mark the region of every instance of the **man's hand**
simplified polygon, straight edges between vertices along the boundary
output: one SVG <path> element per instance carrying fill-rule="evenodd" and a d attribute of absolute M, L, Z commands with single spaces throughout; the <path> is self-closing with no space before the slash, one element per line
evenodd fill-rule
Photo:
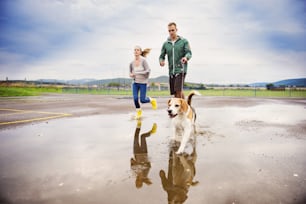
<path fill-rule="evenodd" d="M 165 64 L 165 61 L 160 61 L 160 65 L 162 68 Z"/>
<path fill-rule="evenodd" d="M 181 59 L 181 63 L 185 64 L 186 62 L 187 64 L 187 60 L 188 61 L 186 57 L 184 57 Z"/>

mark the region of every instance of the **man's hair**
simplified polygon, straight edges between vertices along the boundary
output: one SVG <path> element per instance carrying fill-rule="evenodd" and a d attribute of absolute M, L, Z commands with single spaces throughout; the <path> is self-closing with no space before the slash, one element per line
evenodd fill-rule
<path fill-rule="evenodd" d="M 170 22 L 168 25 L 168 27 L 174 25 L 176 28 L 176 23 L 174 22 Z"/>

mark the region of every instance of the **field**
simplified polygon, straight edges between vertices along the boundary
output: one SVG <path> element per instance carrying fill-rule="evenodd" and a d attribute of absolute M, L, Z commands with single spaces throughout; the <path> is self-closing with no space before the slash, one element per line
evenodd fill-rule
<path fill-rule="evenodd" d="M 0 95 L 1 97 L 18 96 L 36 96 L 40 95 L 44 93 L 62 93 L 62 88 L 54 87 L 15 87 L 0 87 Z"/>
<path fill-rule="evenodd" d="M 0 97 L 19 96 L 37 96 L 46 93 L 56 93 L 79 94 L 83 94 L 106 95 L 122 95 L 131 96 L 132 94 L 131 90 L 127 89 L 115 89 L 109 88 L 105 89 L 95 88 L 89 88 L 59 87 L 52 86 L 48 87 L 0 87 Z M 248 89 L 218 88 L 220 89 L 215 89 L 199 90 L 200 93 L 205 96 L 227 96 L 250 97 L 293 97 L 306 98 L 306 90 L 289 89 L 276 91 L 263 89 L 256 89 L 252 88 Z M 156 97 L 163 96 L 169 96 L 169 91 L 167 90 L 160 91 L 156 90 L 149 90 L 147 95 Z M 189 89 L 184 91 L 188 93 Z"/>

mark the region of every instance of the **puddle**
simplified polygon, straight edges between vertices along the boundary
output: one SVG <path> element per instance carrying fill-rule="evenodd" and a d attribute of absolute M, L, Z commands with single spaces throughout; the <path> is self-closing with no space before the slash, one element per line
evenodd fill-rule
<path fill-rule="evenodd" d="M 156 203 L 166 203 L 170 201 L 180 203 L 295 203 L 305 197 L 306 182 L 305 135 L 305 108 L 300 105 L 262 105 L 244 107 L 196 108 L 198 116 L 198 134 L 195 146 L 191 146 L 190 154 L 178 155 L 173 153 L 176 147 L 170 144 L 170 125 L 166 110 L 144 111 L 144 117 L 140 123 L 130 119 L 130 114 L 101 115 L 75 118 L 64 118 L 0 131 L 0 202 L 17 203 Z M 296 127 L 300 127 L 299 131 L 292 131 Z"/>

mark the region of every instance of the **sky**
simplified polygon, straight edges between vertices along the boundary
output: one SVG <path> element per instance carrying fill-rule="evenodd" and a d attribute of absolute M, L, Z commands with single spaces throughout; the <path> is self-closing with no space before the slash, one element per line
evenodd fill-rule
<path fill-rule="evenodd" d="M 147 58 L 151 71 L 150 77 L 157 77 L 163 75 L 168 75 L 168 66 L 160 67 L 158 59 L 162 45 L 169 35 L 167 26 L 169 22 L 177 22 L 178 34 L 189 41 L 192 52 L 192 57 L 188 64 L 187 82 L 207 83 L 239 83 L 272 82 L 285 79 L 306 77 L 306 0 L 300 0 L 191 0 L 187 1 L 175 0 L 157 0 L 153 1 L 137 0 L 122 1 L 116 0 L 0 0 L 0 80 L 23 80 L 54 79 L 65 80 L 91 78 L 96 79 L 105 79 L 121 77 L 128 77 L 129 63 L 134 59 L 133 50 L 135 45 L 152 49 Z"/>

